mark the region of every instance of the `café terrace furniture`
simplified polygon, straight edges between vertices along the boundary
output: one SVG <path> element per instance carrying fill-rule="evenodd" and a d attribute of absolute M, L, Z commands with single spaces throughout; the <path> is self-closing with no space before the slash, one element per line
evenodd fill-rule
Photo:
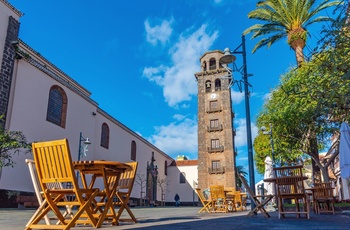
<path fill-rule="evenodd" d="M 201 202 L 203 206 L 198 212 L 199 213 L 203 212 L 207 212 L 209 213 L 212 208 L 212 201 L 204 196 L 200 188 L 196 188 L 195 190 L 197 194 L 199 199 Z"/>
<path fill-rule="evenodd" d="M 118 199 L 115 203 L 114 201 L 114 206 L 120 207 L 118 211 L 118 213 L 116 217 L 117 220 L 123 222 L 132 222 L 137 223 L 137 221 L 134 215 L 130 209 L 128 205 L 131 194 L 133 187 L 137 170 L 138 164 L 138 162 L 126 162 L 128 163 L 124 163 L 128 165 L 132 168 L 132 170 L 124 171 L 121 175 L 118 184 L 117 188 L 116 195 Z M 124 209 L 126 210 L 131 218 L 132 219 L 123 218 L 122 220 L 120 217 Z M 113 178 L 116 179 L 116 177 Z"/>
<path fill-rule="evenodd" d="M 303 165 L 297 165 L 293 166 L 275 167 L 273 168 L 275 175 L 275 181 L 277 194 L 278 206 L 279 218 L 283 217 L 284 218 L 286 214 L 297 214 L 298 219 L 301 214 L 305 214 L 308 220 L 310 217 L 310 211 L 308 195 L 305 191 L 304 184 L 304 180 L 308 178 L 303 175 L 302 171 Z M 284 203 L 287 200 L 295 200 L 295 210 L 290 210 L 292 208 L 286 209 Z"/>
<path fill-rule="evenodd" d="M 246 210 L 246 206 L 243 200 L 246 195 L 246 193 L 242 193 L 239 191 L 235 191 L 235 202 L 236 210 L 241 210 L 242 212 L 245 208 Z"/>
<path fill-rule="evenodd" d="M 44 201 L 39 207 L 37 211 L 25 229 L 69 229 L 77 224 L 92 225 L 93 227 L 97 227 L 97 221 L 93 215 L 91 207 L 92 202 L 99 191 L 99 188 L 81 189 L 79 186 L 74 170 L 69 149 L 68 139 L 64 139 L 60 140 L 34 143 L 32 145 L 32 150 L 39 182 L 43 192 Z M 50 211 L 55 215 L 59 222 L 57 225 L 49 225 L 41 223 L 41 222 Z M 52 188 L 49 186 L 53 183 L 70 183 L 72 187 L 70 188 Z M 66 206 L 73 208 L 78 208 L 74 212 L 73 216 L 68 216 L 63 213 L 67 211 Z M 74 200 L 64 198 L 69 195 L 75 196 Z M 83 214 L 86 217 L 82 218 Z"/>
<path fill-rule="evenodd" d="M 211 212 L 217 213 L 220 212 L 227 213 L 228 211 L 228 206 L 226 200 L 226 196 L 223 185 L 214 185 L 210 186 L 210 192 L 212 203 L 212 207 Z"/>
<path fill-rule="evenodd" d="M 234 187 L 225 187 L 224 190 L 226 195 L 226 199 L 228 211 L 229 212 L 237 211 L 236 208 L 236 203 L 235 194 L 236 192 Z"/>
<path fill-rule="evenodd" d="M 102 190 L 98 192 L 95 198 L 92 203 L 92 212 L 94 215 L 94 217 L 98 219 L 96 227 L 101 227 L 104 222 L 112 222 L 112 224 L 117 225 L 119 220 L 114 208 L 113 201 L 117 193 L 117 187 L 122 173 L 126 171 L 133 170 L 131 166 L 127 164 L 119 162 L 111 161 L 97 160 L 92 161 L 81 161 L 73 162 L 74 169 L 79 171 L 81 176 L 83 187 L 88 190 L 96 186 L 95 183 L 102 181 L 103 186 Z M 91 177 L 90 184 L 87 179 Z"/>
<path fill-rule="evenodd" d="M 259 210 L 264 216 L 268 218 L 270 217 L 269 213 L 265 210 L 264 206 L 273 198 L 273 195 L 267 195 L 263 196 L 257 195 L 253 192 L 249 186 L 247 181 L 245 177 L 244 176 L 239 174 L 240 175 L 238 175 L 247 192 L 251 198 L 251 201 L 255 204 L 255 208 L 251 209 L 247 216 L 253 216 L 258 213 Z M 261 201 L 259 200 L 260 198 L 261 200 Z"/>
<path fill-rule="evenodd" d="M 331 213 L 335 214 L 335 207 L 334 209 L 335 198 L 333 194 L 333 190 L 332 183 L 330 182 L 325 182 L 323 183 L 314 183 L 313 194 L 314 206 L 317 214 L 324 213 Z"/>
<path fill-rule="evenodd" d="M 37 200 L 38 200 L 39 205 L 42 205 L 44 201 L 43 192 L 41 188 L 37 173 L 35 166 L 34 160 L 30 159 L 25 159 L 26 164 L 27 163 L 32 181 Z M 47 183 L 47 186 L 51 189 L 57 188 L 58 189 L 62 189 L 65 187 L 61 184 L 63 183 L 56 182 L 52 182 L 54 183 Z M 66 210 L 63 215 L 65 216 L 69 214 L 69 215 L 73 216 L 72 211 L 70 207 L 66 205 Z M 49 217 L 46 214 L 44 217 L 45 222 L 48 226 L 52 224 Z M 31 223 L 32 219 L 38 214 L 36 212 L 28 222 L 26 226 L 27 226 Z M 39 208 L 37 212 L 41 212 Z M 68 197 L 64 197 L 65 200 Z"/>

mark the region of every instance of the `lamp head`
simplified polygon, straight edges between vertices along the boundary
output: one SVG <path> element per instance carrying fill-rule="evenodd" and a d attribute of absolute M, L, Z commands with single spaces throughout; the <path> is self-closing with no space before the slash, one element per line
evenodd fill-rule
<path fill-rule="evenodd" d="M 266 131 L 266 127 L 264 126 L 263 125 L 260 129 L 262 130 L 260 131 L 264 131 L 262 132 Z"/>
<path fill-rule="evenodd" d="M 90 138 L 86 138 L 84 141 L 84 144 L 87 145 L 91 144 L 90 140 L 88 139 Z"/>
<path fill-rule="evenodd" d="M 220 63 L 223 64 L 228 64 L 233 62 L 237 59 L 236 58 L 233 54 L 232 56 L 230 49 L 229 51 L 229 48 L 225 48 L 224 52 L 224 56 L 222 56 L 219 60 Z"/>

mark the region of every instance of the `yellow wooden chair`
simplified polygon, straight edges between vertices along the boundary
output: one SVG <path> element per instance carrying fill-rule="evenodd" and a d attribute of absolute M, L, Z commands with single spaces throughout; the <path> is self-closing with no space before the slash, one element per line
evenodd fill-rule
<path fill-rule="evenodd" d="M 226 200 L 227 204 L 228 212 L 230 212 L 237 211 L 236 207 L 235 194 L 235 188 L 233 187 L 225 187 Z"/>
<path fill-rule="evenodd" d="M 92 202 L 99 191 L 99 189 L 80 189 L 73 167 L 67 138 L 62 140 L 58 140 L 43 142 L 33 143 L 32 148 L 38 179 L 42 189 L 45 200 L 39 208 L 32 220 L 26 227 L 26 229 L 69 229 L 77 224 L 90 224 L 95 227 L 97 227 L 97 222 L 92 213 L 91 206 Z M 57 225 L 49 225 L 41 223 L 41 222 L 50 211 L 55 215 L 59 222 Z M 71 184 L 72 188 L 50 188 L 49 184 L 53 183 L 67 183 Z M 63 212 L 65 212 L 67 206 L 71 208 L 76 207 L 77 209 L 72 217 L 67 217 Z M 75 200 L 66 199 L 64 198 L 68 196 L 74 196 Z M 60 208 L 64 206 L 64 210 Z M 83 219 L 82 215 L 86 216 Z"/>
<path fill-rule="evenodd" d="M 136 223 L 138 222 L 128 205 L 135 179 L 138 165 L 138 162 L 128 162 L 124 164 L 129 164 L 132 168 L 132 170 L 126 171 L 122 173 L 119 180 L 116 194 L 118 201 L 113 204 L 116 206 L 120 206 L 116 217 L 118 221 L 127 222 L 132 222 Z M 124 219 L 126 218 L 121 219 L 120 217 L 125 208 L 125 210 L 126 210 L 131 218 L 132 219 Z"/>
<path fill-rule="evenodd" d="M 209 213 L 212 208 L 212 203 L 210 199 L 205 198 L 200 188 L 196 188 L 195 190 L 197 194 L 199 199 L 201 202 L 203 206 L 198 212 L 199 213 L 203 212 L 207 212 Z"/>
<path fill-rule="evenodd" d="M 322 183 L 315 183 L 314 186 L 314 199 L 316 211 L 317 214 L 324 213 L 331 213 L 335 214 L 335 207 L 334 209 L 335 198 L 333 194 L 333 190 L 332 183 L 330 182 L 326 182 Z"/>
<path fill-rule="evenodd" d="M 243 175 L 238 175 L 242 182 L 248 194 L 250 195 L 251 201 L 252 202 L 255 204 L 255 208 L 251 209 L 247 216 L 254 216 L 259 211 L 266 217 L 270 217 L 269 213 L 266 211 L 264 206 L 273 198 L 273 195 L 260 196 L 255 194 L 251 189 L 249 186 L 247 181 Z M 259 200 L 260 198 L 261 200 L 261 201 Z"/>
<path fill-rule="evenodd" d="M 224 186 L 222 185 L 217 185 L 213 186 L 210 186 L 210 191 L 212 202 L 212 212 L 222 212 L 227 213 L 228 211 L 228 207 L 226 199 L 226 195 L 224 190 Z"/>

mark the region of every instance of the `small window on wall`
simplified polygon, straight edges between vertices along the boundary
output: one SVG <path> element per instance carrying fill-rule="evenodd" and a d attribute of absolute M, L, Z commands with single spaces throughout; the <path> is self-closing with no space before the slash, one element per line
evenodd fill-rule
<path fill-rule="evenodd" d="M 211 142 L 211 148 L 214 149 L 219 148 L 220 147 L 220 143 L 219 139 L 212 139 Z"/>
<path fill-rule="evenodd" d="M 210 128 L 218 128 L 219 126 L 219 120 L 217 119 L 213 119 L 215 120 L 210 120 Z"/>
<path fill-rule="evenodd" d="M 49 95 L 47 111 L 47 116 L 46 120 L 63 128 L 65 128 L 66 120 L 67 109 L 67 105 L 68 101 L 67 100 L 67 96 L 65 92 L 60 86 L 55 85 L 50 88 Z"/>
<path fill-rule="evenodd" d="M 213 110 L 218 109 L 218 101 L 216 100 L 214 101 L 210 101 L 210 109 Z"/>
<path fill-rule="evenodd" d="M 164 174 L 167 175 L 167 171 L 168 167 L 167 161 L 165 161 Z"/>
<path fill-rule="evenodd" d="M 206 71 L 207 69 L 207 63 L 208 62 L 204 61 L 202 67 L 203 67 L 203 71 Z"/>
<path fill-rule="evenodd" d="M 186 183 L 186 174 L 183 172 L 181 172 L 180 175 L 180 184 L 182 184 Z"/>
<path fill-rule="evenodd" d="M 133 140 L 131 143 L 131 160 L 136 161 L 136 142 Z"/>
<path fill-rule="evenodd" d="M 221 91 L 221 80 L 220 79 L 216 79 L 215 82 L 215 91 Z"/>
<path fill-rule="evenodd" d="M 209 70 L 213 70 L 216 69 L 216 59 L 215 58 L 211 58 L 209 62 Z"/>
<path fill-rule="evenodd" d="M 103 123 L 101 129 L 101 143 L 100 145 L 105 148 L 108 149 L 109 147 L 109 128 L 107 124 L 105 123 Z"/>
<path fill-rule="evenodd" d="M 211 92 L 211 82 L 212 81 L 208 80 L 205 82 L 205 86 L 206 92 Z"/>
<path fill-rule="evenodd" d="M 219 170 L 221 166 L 220 165 L 220 161 L 212 161 L 212 170 L 215 171 Z"/>

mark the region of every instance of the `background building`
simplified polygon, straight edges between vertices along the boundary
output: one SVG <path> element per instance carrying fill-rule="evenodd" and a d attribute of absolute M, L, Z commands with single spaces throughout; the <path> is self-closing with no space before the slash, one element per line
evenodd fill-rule
<path fill-rule="evenodd" d="M 131 130 L 99 107 L 98 103 L 90 98 L 91 93 L 77 82 L 23 41 L 18 38 L 20 24 L 19 20 L 22 14 L 8 2 L 4 0 L 0 0 L 0 54 L 1 68 L 0 77 L 0 114 L 5 114 L 5 120 L 3 124 L 6 130 L 22 131 L 29 142 L 68 138 L 73 161 L 79 158 L 79 148 L 81 141 L 80 134 L 91 141 L 86 156 L 80 154 L 80 159 L 87 160 L 99 159 L 125 162 L 134 161 L 139 161 L 137 173 L 139 180 L 146 180 L 149 170 L 149 166 L 152 161 L 153 166 L 157 168 L 157 178 L 168 178 L 173 170 L 168 170 L 169 166 L 175 161 L 165 153 Z M 16 163 L 14 168 L 9 167 L 3 168 L 0 179 L 0 190 L 9 190 L 34 192 L 25 158 L 33 159 L 32 155 L 20 153 L 13 156 Z M 173 192 L 162 193 L 162 187 L 147 183 L 147 187 L 151 186 L 155 189 L 154 193 L 158 202 L 162 199 L 167 202 L 173 202 Z M 146 188 L 135 183 L 131 197 L 138 200 L 143 193 L 146 197 Z M 189 199 L 192 203 L 192 181 L 197 180 L 196 171 L 189 173 L 193 178 L 186 178 L 189 186 L 187 189 L 191 195 Z M 179 193 L 184 201 L 186 195 Z M 163 191 L 170 191 L 164 187 Z M 155 183 L 158 181 L 152 181 L 148 183 Z"/>

